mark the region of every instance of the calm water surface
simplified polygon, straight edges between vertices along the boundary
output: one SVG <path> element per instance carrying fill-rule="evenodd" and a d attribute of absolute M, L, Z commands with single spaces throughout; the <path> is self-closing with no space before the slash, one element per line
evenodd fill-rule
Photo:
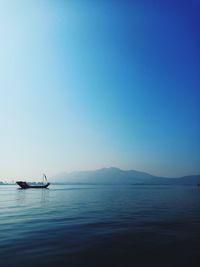
<path fill-rule="evenodd" d="M 79 185 L 59 186 L 51 185 L 49 189 L 35 189 L 21 190 L 14 186 L 0 186 L 0 267 L 15 266 L 23 267 L 28 266 L 109 266 L 200 266 L 200 189 L 192 186 L 121 186 Z"/>

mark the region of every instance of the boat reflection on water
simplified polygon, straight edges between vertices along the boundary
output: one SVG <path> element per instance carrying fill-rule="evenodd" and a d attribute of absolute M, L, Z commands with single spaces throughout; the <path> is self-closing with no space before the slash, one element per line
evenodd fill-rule
<path fill-rule="evenodd" d="M 48 188 L 44 188 L 39 190 L 31 189 L 27 191 L 20 187 L 21 188 L 17 188 L 15 198 L 15 202 L 18 207 L 25 207 L 29 208 L 35 206 L 36 206 L 39 208 L 46 205 L 49 200 L 49 195 L 50 191 Z"/>

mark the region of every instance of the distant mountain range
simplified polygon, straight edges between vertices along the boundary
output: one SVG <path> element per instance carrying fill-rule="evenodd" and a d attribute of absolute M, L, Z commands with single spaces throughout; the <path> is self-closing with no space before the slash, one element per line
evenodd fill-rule
<path fill-rule="evenodd" d="M 185 185 L 197 185 L 200 181 L 200 175 L 196 175 L 186 176 L 178 178 L 171 178 L 154 176 L 147 173 L 133 170 L 123 170 L 113 167 L 108 168 L 104 168 L 93 171 L 79 171 L 68 173 L 63 173 L 55 176 L 50 179 L 52 183 L 75 184 L 125 184 L 123 185 L 130 184 L 136 184 L 157 185 L 155 184 L 164 185 L 176 184 Z"/>

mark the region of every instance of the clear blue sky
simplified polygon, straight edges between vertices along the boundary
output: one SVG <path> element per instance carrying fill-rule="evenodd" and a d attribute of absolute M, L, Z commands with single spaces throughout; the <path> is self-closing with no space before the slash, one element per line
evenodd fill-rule
<path fill-rule="evenodd" d="M 50 176 L 63 171 L 91 169 L 112 166 L 128 169 L 135 169 L 166 176 L 176 176 L 200 173 L 200 0 L 176 0 L 160 1 L 156 0 L 110 1 L 64 1 L 60 0 L 36 1 L 5 1 L 0 1 L 0 31 L 1 35 L 0 50 L 0 179 L 11 179 L 29 177 L 39 177 L 44 171 Z"/>

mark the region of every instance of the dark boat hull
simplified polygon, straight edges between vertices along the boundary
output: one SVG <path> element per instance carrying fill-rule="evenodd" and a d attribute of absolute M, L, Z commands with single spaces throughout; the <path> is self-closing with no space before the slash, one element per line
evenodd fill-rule
<path fill-rule="evenodd" d="M 22 189 L 36 188 L 34 189 L 46 188 L 51 184 L 49 183 L 48 183 L 44 185 L 29 185 L 27 182 L 20 181 L 16 182 Z"/>

